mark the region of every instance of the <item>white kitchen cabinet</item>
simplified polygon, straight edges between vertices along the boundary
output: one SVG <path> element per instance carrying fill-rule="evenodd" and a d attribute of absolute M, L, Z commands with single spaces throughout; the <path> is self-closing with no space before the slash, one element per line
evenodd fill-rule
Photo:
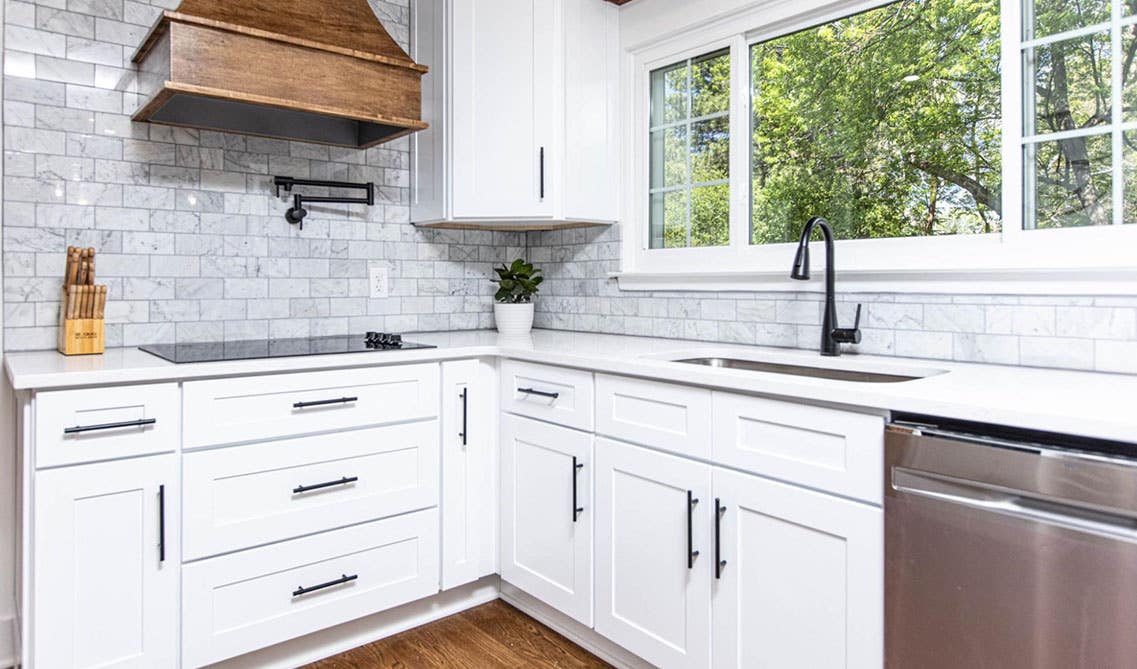
<path fill-rule="evenodd" d="M 423 0 L 413 4 L 414 58 L 432 69 L 423 79 L 423 117 L 431 127 L 412 136 L 411 220 L 418 225 L 536 229 L 615 221 L 618 217 L 616 115 L 618 75 L 618 23 L 616 7 L 600 0 Z"/>
<path fill-rule="evenodd" d="M 30 621 L 33 637 L 30 666 L 45 669 L 92 667 L 134 668 L 177 667 L 178 629 L 178 475 L 176 455 L 170 454 L 41 471 L 36 474 L 34 495 L 33 570 L 34 622 Z"/>
<path fill-rule="evenodd" d="M 713 584 L 714 669 L 752 669 L 788 667 L 844 667 L 864 669 L 881 667 L 883 648 L 883 521 L 881 508 L 715 467 L 713 474 L 714 494 L 723 508 L 719 511 L 719 554 L 707 562 L 724 561 Z"/>
<path fill-rule="evenodd" d="M 596 631 L 659 667 L 702 669 L 709 666 L 711 651 L 711 586 L 713 553 L 711 543 L 711 467 L 698 462 L 606 439 L 596 440 Z"/>
<path fill-rule="evenodd" d="M 586 625 L 591 626 L 593 593 L 592 564 L 592 441 L 591 434 L 511 415 L 501 417 L 502 479 L 501 519 L 502 537 L 501 574 L 503 579 Z"/>
<path fill-rule="evenodd" d="M 442 589 L 449 589 L 497 572 L 498 486 L 496 444 L 496 392 L 494 370 L 491 363 L 480 360 L 463 360 L 442 363 L 442 498 L 441 502 L 442 542 Z"/>

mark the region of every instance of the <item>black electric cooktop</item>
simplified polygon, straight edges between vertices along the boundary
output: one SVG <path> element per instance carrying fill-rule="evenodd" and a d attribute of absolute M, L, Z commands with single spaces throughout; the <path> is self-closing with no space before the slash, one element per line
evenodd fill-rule
<path fill-rule="evenodd" d="M 403 341 L 400 335 L 374 332 L 369 332 L 364 335 L 352 335 L 278 339 L 148 345 L 139 347 L 141 350 L 174 363 L 190 363 L 348 353 L 378 352 L 436 348 L 432 345 Z"/>

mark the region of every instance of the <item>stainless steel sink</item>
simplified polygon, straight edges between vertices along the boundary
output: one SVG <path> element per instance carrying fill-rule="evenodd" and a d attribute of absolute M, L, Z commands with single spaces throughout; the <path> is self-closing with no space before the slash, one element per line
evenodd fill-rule
<path fill-rule="evenodd" d="M 675 360 L 675 362 L 721 368 L 735 369 L 837 380 L 871 383 L 892 383 L 910 381 L 925 377 L 899 374 L 862 371 L 858 370 L 838 369 L 730 358 L 714 357 L 700 357 Z"/>

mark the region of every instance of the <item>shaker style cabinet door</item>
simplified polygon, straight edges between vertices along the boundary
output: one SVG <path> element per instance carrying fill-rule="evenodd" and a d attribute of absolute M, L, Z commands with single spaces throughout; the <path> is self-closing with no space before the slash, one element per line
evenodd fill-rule
<path fill-rule="evenodd" d="M 178 481 L 175 455 L 164 455 L 42 471 L 36 474 L 34 509 L 34 589 L 32 666 L 45 669 L 177 667 L 178 660 Z"/>
<path fill-rule="evenodd" d="M 478 360 L 461 360 L 442 364 L 442 572 L 441 585 L 446 590 L 497 572 L 497 489 L 495 435 L 495 388 L 492 364 Z"/>
<path fill-rule="evenodd" d="M 719 563 L 713 583 L 714 669 L 756 669 L 796 666 L 862 669 L 881 668 L 883 647 L 883 522 L 882 509 L 765 479 L 716 468 L 713 474 L 714 495 L 718 500 L 718 549 L 707 564 Z M 713 512 L 714 499 L 707 509 Z"/>
<path fill-rule="evenodd" d="M 504 414 L 501 419 L 502 471 L 501 527 L 502 531 L 501 574 L 503 579 L 587 626 L 592 625 L 592 467 L 592 434 Z"/>
<path fill-rule="evenodd" d="M 465 0 L 452 3 L 451 29 L 452 71 L 453 215 L 457 218 L 543 218 L 553 216 L 554 108 L 556 85 L 554 3 L 547 0 Z"/>
<path fill-rule="evenodd" d="M 709 666 L 711 646 L 710 592 L 711 568 L 711 467 L 702 463 L 605 439 L 596 442 L 596 631 L 655 665 L 666 668 L 703 669 Z"/>

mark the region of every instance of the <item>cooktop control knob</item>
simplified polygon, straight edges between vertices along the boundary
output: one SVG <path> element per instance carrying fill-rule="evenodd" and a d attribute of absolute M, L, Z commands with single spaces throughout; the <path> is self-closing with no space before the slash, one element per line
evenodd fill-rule
<path fill-rule="evenodd" d="M 365 345 L 369 348 L 401 348 L 402 344 L 402 335 L 379 332 L 369 331 L 365 335 Z"/>

